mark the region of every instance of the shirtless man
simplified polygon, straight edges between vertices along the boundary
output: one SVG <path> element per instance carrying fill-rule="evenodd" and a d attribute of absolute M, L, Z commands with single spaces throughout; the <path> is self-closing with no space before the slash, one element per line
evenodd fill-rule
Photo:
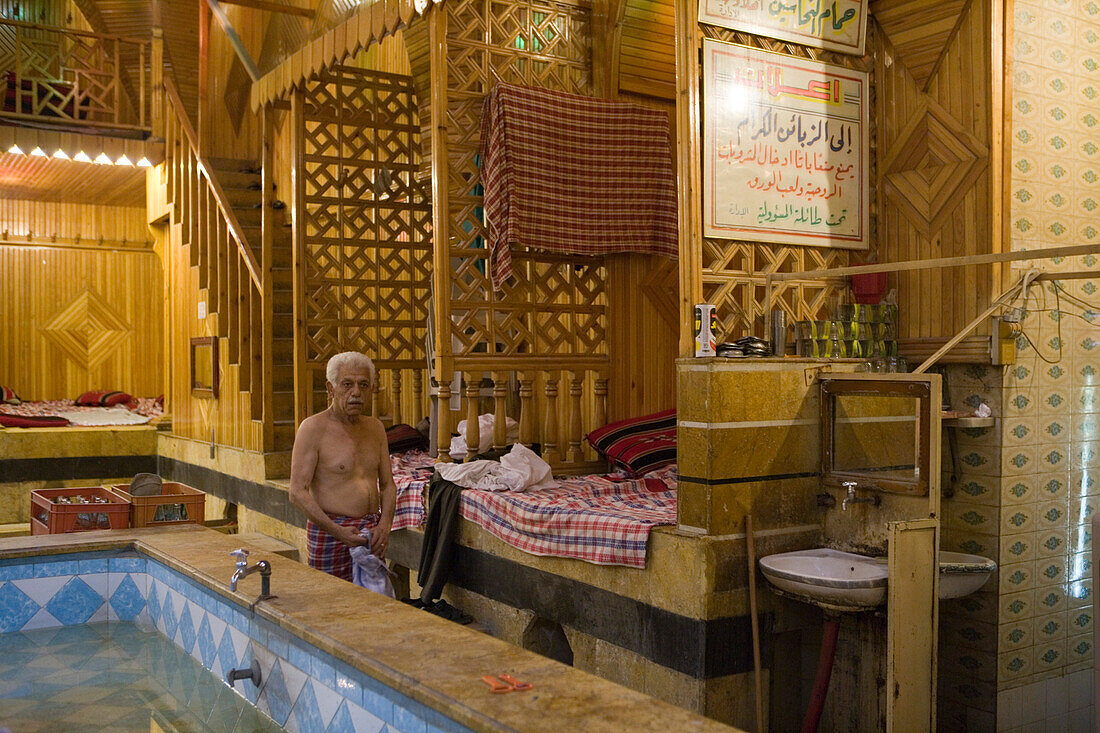
<path fill-rule="evenodd" d="M 357 352 L 343 352 L 328 360 L 326 371 L 329 408 L 304 420 L 297 431 L 292 452 L 290 499 L 307 517 L 309 566 L 352 581 L 350 547 L 368 544 L 359 532 L 364 526 L 371 529 L 371 551 L 384 558 L 395 511 L 396 495 L 384 427 L 378 419 L 362 413 L 376 378 L 374 366 L 369 357 Z"/>

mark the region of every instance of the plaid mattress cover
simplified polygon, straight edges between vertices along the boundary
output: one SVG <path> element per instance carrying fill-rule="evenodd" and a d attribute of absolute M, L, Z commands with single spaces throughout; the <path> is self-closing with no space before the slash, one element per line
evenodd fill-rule
<path fill-rule="evenodd" d="M 396 508 L 392 530 L 420 527 L 424 524 L 426 517 L 424 501 L 425 490 L 434 471 L 434 460 L 427 452 L 420 450 L 410 450 L 391 454 L 392 473 L 397 490 Z"/>
<path fill-rule="evenodd" d="M 597 564 L 645 568 L 649 532 L 654 526 L 675 524 L 677 507 L 677 475 L 675 466 L 666 466 L 637 479 L 621 473 L 558 478 L 559 488 L 524 493 L 466 490 L 461 493 L 460 513 L 463 518 L 475 523 L 507 543 L 531 554 L 577 559 Z M 399 490 L 394 529 L 422 526 L 425 520 L 424 494 L 432 472 L 429 455 L 421 454 L 409 458 L 409 453 L 394 456 L 394 476 Z M 398 470 L 398 459 L 404 463 Z"/>
<path fill-rule="evenodd" d="M 659 254 L 676 260 L 678 253 L 677 202 L 668 113 L 632 103 L 586 97 L 557 91 L 500 83 L 485 98 L 480 155 L 493 287 L 499 290 L 512 273 L 511 246 L 530 247 L 557 252 L 593 256 L 624 252 Z"/>

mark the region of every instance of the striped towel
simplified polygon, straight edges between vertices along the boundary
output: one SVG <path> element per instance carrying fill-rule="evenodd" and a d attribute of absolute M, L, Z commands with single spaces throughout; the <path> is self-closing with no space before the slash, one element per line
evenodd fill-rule
<path fill-rule="evenodd" d="M 500 83 L 486 96 L 481 143 L 482 175 L 493 287 L 498 290 L 512 274 L 511 246 L 530 247 L 549 251 L 594 256 L 623 252 L 639 252 L 677 258 L 677 202 L 667 113 L 638 105 Z"/>

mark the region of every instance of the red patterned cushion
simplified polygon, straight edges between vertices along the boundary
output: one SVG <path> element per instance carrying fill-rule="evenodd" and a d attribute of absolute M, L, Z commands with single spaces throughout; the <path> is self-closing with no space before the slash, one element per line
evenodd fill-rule
<path fill-rule="evenodd" d="M 90 391 L 82 394 L 76 400 L 76 404 L 82 406 L 111 406 L 128 403 L 133 399 L 130 395 L 124 392 L 116 391 Z"/>
<path fill-rule="evenodd" d="M 59 416 L 19 416 L 0 413 L 0 425 L 7 427 L 19 427 L 23 428 L 44 427 L 62 427 L 71 424 L 68 420 Z"/>
<path fill-rule="evenodd" d="M 412 426 L 405 424 L 397 424 L 386 430 L 390 454 L 416 449 L 426 450 L 428 446 L 428 440 Z"/>
<path fill-rule="evenodd" d="M 21 404 L 21 400 L 12 389 L 5 386 L 0 386 L 0 403 L 15 405 Z"/>
<path fill-rule="evenodd" d="M 594 449 L 612 465 L 623 469 L 635 476 L 676 462 L 676 412 L 675 408 L 642 417 L 628 419 L 609 424 L 589 433 L 587 439 Z"/>

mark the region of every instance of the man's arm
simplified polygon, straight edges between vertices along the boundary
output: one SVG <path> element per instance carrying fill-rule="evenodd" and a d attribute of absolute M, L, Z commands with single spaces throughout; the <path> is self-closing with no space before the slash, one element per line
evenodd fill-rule
<path fill-rule="evenodd" d="M 378 526 L 372 534 L 371 548 L 373 553 L 380 557 L 384 556 L 388 543 L 396 508 L 396 487 L 392 474 L 392 467 L 385 430 L 381 423 L 377 421 L 373 438 L 376 442 L 379 457 L 378 484 L 380 499 L 381 518 Z"/>
<path fill-rule="evenodd" d="M 318 444 L 320 429 L 316 421 L 311 418 L 303 422 L 296 435 L 293 446 L 289 498 L 310 520 L 336 539 L 349 546 L 366 545 L 366 540 L 350 529 L 336 524 L 321 508 L 311 490 L 311 485 L 318 458 Z"/>

